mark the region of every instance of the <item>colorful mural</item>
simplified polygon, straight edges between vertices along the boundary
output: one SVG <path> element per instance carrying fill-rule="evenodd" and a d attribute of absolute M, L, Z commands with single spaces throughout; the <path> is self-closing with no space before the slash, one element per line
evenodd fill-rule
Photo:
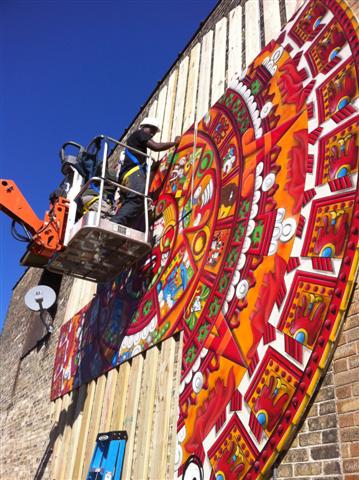
<path fill-rule="evenodd" d="M 94 300 L 62 327 L 55 363 L 52 390 L 53 399 L 79 386 L 179 331 L 183 331 L 184 340 L 179 401 L 176 468 L 178 478 L 193 478 L 191 466 L 204 471 L 204 477 L 218 480 L 260 477 L 270 470 L 281 451 L 287 448 L 330 361 L 348 304 L 358 266 L 359 205 L 358 198 L 358 65 L 359 46 L 355 19 L 345 3 L 330 0 L 306 3 L 276 39 L 267 46 L 241 76 L 233 80 L 230 87 L 199 123 L 185 133 L 175 154 L 163 159 L 154 182 L 158 195 L 155 211 L 153 250 L 140 266 L 120 275 L 114 282 L 100 287 Z"/>

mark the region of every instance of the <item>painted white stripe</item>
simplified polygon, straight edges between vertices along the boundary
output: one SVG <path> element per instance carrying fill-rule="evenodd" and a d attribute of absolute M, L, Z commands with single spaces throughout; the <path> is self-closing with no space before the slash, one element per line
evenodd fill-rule
<path fill-rule="evenodd" d="M 168 85 L 166 105 L 164 116 L 162 132 L 161 139 L 163 141 L 170 141 L 170 135 L 172 124 L 174 108 L 175 98 L 175 91 L 177 84 L 178 71 L 176 68 L 172 73 L 169 79 Z"/>
<path fill-rule="evenodd" d="M 279 34 L 281 29 L 280 14 L 280 9 L 279 0 L 263 0 L 264 25 L 265 35 L 265 44 L 267 45 L 271 40 L 276 39 Z"/>
<path fill-rule="evenodd" d="M 159 94 L 158 99 L 157 110 L 156 117 L 159 123 L 161 130 L 160 132 L 155 135 L 154 140 L 154 141 L 159 142 L 161 139 L 163 124 L 165 110 L 167 94 L 167 85 L 164 85 L 161 90 Z M 152 152 L 152 156 L 157 159 L 163 154 L 160 152 Z"/>
<path fill-rule="evenodd" d="M 199 74 L 200 54 L 201 46 L 199 42 L 192 48 L 190 55 L 189 70 L 187 86 L 186 100 L 184 118 L 183 127 L 183 131 L 185 131 L 194 123 L 195 119 L 195 115 Z"/>
<path fill-rule="evenodd" d="M 213 31 L 211 30 L 203 37 L 201 51 L 200 73 L 199 76 L 199 88 L 197 104 L 197 119 L 200 120 L 208 110 L 209 104 L 209 96 L 211 77 L 212 48 L 213 46 Z"/>
<path fill-rule="evenodd" d="M 245 3 L 245 59 L 247 67 L 253 60 L 260 51 L 261 50 L 260 33 L 260 21 L 259 0 L 250 0 Z"/>
<path fill-rule="evenodd" d="M 149 117 L 154 117 L 156 118 L 157 111 L 157 107 L 158 101 L 156 100 L 158 99 L 154 100 L 149 109 L 148 114 Z M 156 152 L 154 152 L 147 148 L 147 153 L 149 156 L 150 154 L 152 158 L 156 158 Z"/>
<path fill-rule="evenodd" d="M 227 79 L 227 83 L 229 83 L 234 75 L 241 70 L 242 64 L 242 7 L 238 6 L 232 10 L 229 14 L 229 47 L 228 56 Z"/>
<path fill-rule="evenodd" d="M 289 21 L 292 16 L 299 6 L 299 4 L 300 4 L 304 2 L 299 2 L 296 0 L 285 0 L 285 5 L 287 22 Z"/>
<path fill-rule="evenodd" d="M 216 24 L 215 29 L 214 57 L 213 64 L 212 90 L 211 95 L 211 106 L 215 103 L 225 91 L 225 79 L 226 57 L 226 47 L 227 25 L 227 18 L 224 17 Z"/>
<path fill-rule="evenodd" d="M 187 55 L 182 61 L 179 67 L 179 71 L 177 89 L 176 95 L 174 115 L 173 122 L 171 139 L 174 139 L 174 137 L 182 133 L 182 128 L 184 108 L 186 93 L 187 79 L 189 62 L 189 58 Z"/>

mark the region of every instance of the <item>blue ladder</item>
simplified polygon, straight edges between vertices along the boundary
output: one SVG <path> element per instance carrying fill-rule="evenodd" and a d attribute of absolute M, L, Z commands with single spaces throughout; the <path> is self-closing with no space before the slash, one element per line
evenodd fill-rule
<path fill-rule="evenodd" d="M 111 431 L 113 432 L 99 433 L 97 436 L 95 449 L 92 458 L 88 474 L 86 478 L 88 480 L 120 480 L 121 478 L 125 448 L 128 437 L 126 431 Z"/>

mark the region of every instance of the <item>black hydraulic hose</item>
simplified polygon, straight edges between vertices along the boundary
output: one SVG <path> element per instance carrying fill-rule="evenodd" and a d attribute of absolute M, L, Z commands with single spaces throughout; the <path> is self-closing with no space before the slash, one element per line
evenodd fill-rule
<path fill-rule="evenodd" d="M 30 242 L 32 238 L 25 226 L 21 223 L 19 223 L 23 228 L 25 232 L 26 235 L 21 234 L 21 233 L 16 230 L 16 224 L 19 222 L 17 222 L 14 220 L 13 219 L 11 226 L 11 234 L 14 239 L 18 241 L 20 241 L 26 243 Z"/>

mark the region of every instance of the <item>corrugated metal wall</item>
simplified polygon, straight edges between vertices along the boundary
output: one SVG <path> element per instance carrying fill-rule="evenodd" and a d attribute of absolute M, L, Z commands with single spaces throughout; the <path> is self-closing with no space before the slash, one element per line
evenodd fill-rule
<path fill-rule="evenodd" d="M 176 430 L 178 391 L 180 376 L 181 336 L 169 339 L 75 391 L 57 400 L 53 405 L 54 426 L 52 434 L 55 439 L 52 461 L 52 479 L 84 479 L 87 473 L 98 432 L 113 430 L 127 430 L 129 438 L 127 444 L 122 478 L 139 480 L 172 478 L 174 469 L 174 453 Z M 164 80 L 140 116 L 157 116 L 162 128 L 155 141 L 172 139 L 201 119 L 211 105 L 222 95 L 235 72 L 239 72 L 244 64 L 249 64 L 265 44 L 278 34 L 282 23 L 293 14 L 297 4 L 296 0 L 251 0 L 241 2 L 218 19 L 218 10 L 225 4 L 236 3 L 223 0 L 203 27 L 212 26 L 204 35 L 200 33 Z M 95 293 L 95 285 L 81 280 L 75 280 L 69 299 L 64 323 L 90 300 Z"/>

